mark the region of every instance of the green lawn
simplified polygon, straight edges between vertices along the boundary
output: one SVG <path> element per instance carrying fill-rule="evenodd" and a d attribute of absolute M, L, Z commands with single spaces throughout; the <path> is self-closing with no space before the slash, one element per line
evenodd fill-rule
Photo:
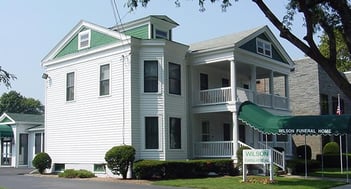
<path fill-rule="evenodd" d="M 198 179 L 184 179 L 166 180 L 158 181 L 154 182 L 155 185 L 174 186 L 181 187 L 185 187 L 207 189 L 276 189 L 288 189 L 292 188 L 307 189 L 325 189 L 337 186 L 344 185 L 346 182 L 323 180 L 317 180 L 303 179 L 287 177 L 275 177 L 275 183 L 271 184 L 251 183 L 242 183 L 242 176 L 231 177 L 227 176 L 227 177 L 206 178 Z M 267 179 L 267 177 L 249 177 L 250 179 L 255 178 L 254 180 Z"/>
<path fill-rule="evenodd" d="M 343 171 L 343 173 L 341 173 L 340 168 L 327 168 L 327 169 L 316 171 L 309 173 L 309 176 L 325 177 L 336 178 L 345 178 L 346 180 L 346 174 L 347 172 L 349 177 L 350 181 L 351 179 L 351 170 L 348 171 L 348 173 L 345 168 Z"/>

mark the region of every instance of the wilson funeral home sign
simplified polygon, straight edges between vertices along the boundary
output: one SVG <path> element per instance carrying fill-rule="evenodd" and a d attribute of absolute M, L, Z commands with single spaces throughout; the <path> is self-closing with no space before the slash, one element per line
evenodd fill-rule
<path fill-rule="evenodd" d="M 273 164 L 272 149 L 244 149 L 243 152 L 243 179 L 244 183 L 246 181 L 247 171 L 247 164 L 262 164 L 266 165 L 269 164 L 270 170 L 270 181 L 273 181 Z"/>

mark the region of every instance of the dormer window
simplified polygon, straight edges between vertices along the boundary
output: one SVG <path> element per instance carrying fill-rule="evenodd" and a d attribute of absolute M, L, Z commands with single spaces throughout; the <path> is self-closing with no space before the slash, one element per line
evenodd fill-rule
<path fill-rule="evenodd" d="M 158 39 L 168 39 L 168 32 L 156 29 L 155 32 L 155 38 Z"/>
<path fill-rule="evenodd" d="M 78 47 L 79 51 L 81 49 L 89 48 L 90 46 L 91 35 L 91 31 L 89 30 L 85 30 L 81 32 L 80 31 L 78 38 Z"/>
<path fill-rule="evenodd" d="M 267 41 L 257 38 L 256 41 L 257 53 L 265 56 L 272 57 L 272 50 L 271 43 Z"/>

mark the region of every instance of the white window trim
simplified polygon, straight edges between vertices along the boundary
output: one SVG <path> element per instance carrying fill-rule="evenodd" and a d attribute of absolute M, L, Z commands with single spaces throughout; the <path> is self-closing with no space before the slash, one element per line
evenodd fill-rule
<path fill-rule="evenodd" d="M 76 102 L 74 101 L 76 101 L 77 93 L 76 94 L 77 90 L 77 72 L 75 71 L 69 71 L 65 73 L 65 94 L 64 98 L 66 103 Z M 74 91 L 73 89 L 74 93 L 73 100 L 67 100 L 67 75 L 70 73 L 74 73 Z"/>
<path fill-rule="evenodd" d="M 184 122 L 183 121 L 183 117 L 181 116 L 168 116 L 168 134 L 167 132 L 168 136 L 168 142 L 167 147 L 168 145 L 168 150 L 175 151 L 183 151 L 184 149 L 184 142 L 182 141 L 186 141 L 183 138 L 184 134 L 185 135 L 183 127 Z M 170 134 L 170 118 L 179 118 L 180 120 L 181 136 L 181 148 L 177 149 L 171 148 L 170 145 L 171 142 L 170 137 L 171 139 Z"/>
<path fill-rule="evenodd" d="M 113 65 L 109 62 L 110 63 L 102 63 L 98 65 L 98 83 L 99 81 L 98 88 L 98 93 L 97 93 L 99 97 L 107 97 L 112 95 L 112 73 L 111 69 L 112 71 L 112 66 L 110 65 Z M 100 95 L 100 73 L 101 75 L 100 71 L 101 67 L 102 66 L 105 65 L 109 65 L 109 82 L 110 80 L 109 85 L 109 94 L 107 95 Z"/>
<path fill-rule="evenodd" d="M 162 90 L 161 92 L 162 87 L 161 84 L 162 84 L 161 80 L 162 78 L 162 74 L 161 76 L 162 72 L 160 71 L 164 68 L 161 65 L 162 60 L 161 60 L 157 58 L 153 59 L 146 59 L 142 60 L 142 69 L 141 67 L 142 73 L 141 81 L 142 91 L 141 89 L 142 94 L 149 95 L 162 94 Z M 157 66 L 158 64 L 158 91 L 156 92 L 145 92 L 144 87 L 145 87 L 144 84 L 144 66 L 145 61 L 156 61 L 158 62 Z"/>
<path fill-rule="evenodd" d="M 167 75 L 167 80 L 168 92 L 167 90 L 168 95 L 174 96 L 177 97 L 182 97 L 184 93 L 183 90 L 183 65 L 178 63 L 170 62 L 168 62 L 167 67 L 168 70 Z M 170 63 L 175 64 L 180 66 L 180 94 L 176 94 L 170 93 L 170 83 L 169 79 L 170 81 L 169 65 Z"/>
<path fill-rule="evenodd" d="M 89 29 L 90 30 L 85 30 L 79 33 L 78 36 L 78 50 L 80 50 L 85 49 L 90 47 L 91 37 L 91 30 Z M 88 35 L 88 39 L 86 40 L 88 40 L 88 44 L 87 45 L 82 47 L 81 44 L 82 40 L 81 42 L 81 37 L 84 35 L 88 34 L 86 35 Z"/>
<path fill-rule="evenodd" d="M 142 134 L 142 147 L 143 151 L 154 151 L 161 152 L 163 147 L 163 139 L 162 141 L 163 136 L 163 132 L 162 130 L 163 126 L 163 122 L 162 115 L 152 114 L 142 115 L 142 125 L 143 125 L 141 130 Z M 145 121 L 146 117 L 158 117 L 158 131 L 159 137 L 158 135 L 159 141 L 159 148 L 157 149 L 147 149 L 146 147 L 145 138 L 146 140 L 145 131 Z"/>
<path fill-rule="evenodd" d="M 256 38 L 256 52 L 261 55 L 272 58 L 272 44 L 269 42 L 259 38 Z M 259 42 L 263 43 L 263 53 L 259 52 L 258 49 L 258 44 Z M 270 55 L 267 55 L 265 52 L 267 49 L 266 50 L 265 45 L 269 45 L 270 47 Z"/>

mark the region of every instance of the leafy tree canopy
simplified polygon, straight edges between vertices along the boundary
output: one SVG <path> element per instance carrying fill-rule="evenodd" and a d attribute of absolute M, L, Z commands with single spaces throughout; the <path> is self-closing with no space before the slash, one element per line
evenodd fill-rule
<path fill-rule="evenodd" d="M 5 70 L 2 69 L 0 65 L 0 83 L 2 83 L 8 88 L 12 87 L 11 86 L 10 80 L 13 79 L 11 80 L 17 79 L 16 76 L 10 73 Z"/>
<path fill-rule="evenodd" d="M 40 101 L 32 98 L 27 98 L 23 96 L 19 93 L 15 91 L 11 91 L 7 93 L 4 93 L 0 98 L 0 110 L 1 114 L 5 112 L 12 113 L 18 113 L 37 114 L 41 114 L 44 112 L 44 108 Z"/>
<path fill-rule="evenodd" d="M 351 0 L 288 0 L 288 3 L 286 7 L 287 13 L 282 19 L 278 19 L 277 17 L 264 2 L 264 0 L 252 0 L 269 20 L 280 32 L 280 37 L 286 39 L 303 52 L 314 60 L 320 65 L 339 88 L 351 99 L 351 85 L 348 81 L 337 69 L 337 40 L 335 31 L 340 31 L 341 36 L 343 37 L 349 53 L 351 53 Z M 305 21 L 304 25 L 306 30 L 305 35 L 301 40 L 293 34 L 290 29 L 296 14 L 301 14 Z M 328 38 L 328 48 L 329 54 L 322 54 L 314 38 L 315 31 L 323 31 Z M 133 10 L 140 4 L 145 7 L 150 0 L 126 0 L 126 6 Z M 222 10 L 226 10 L 227 7 L 232 6 L 232 3 L 238 0 L 208 0 L 211 2 L 221 2 L 222 6 Z M 204 4 L 205 0 L 199 0 L 198 2 L 201 10 L 205 10 Z M 174 0 L 175 4 L 179 6 L 181 2 L 180 0 Z M 227 20 L 230 22 L 232 18 Z"/>

